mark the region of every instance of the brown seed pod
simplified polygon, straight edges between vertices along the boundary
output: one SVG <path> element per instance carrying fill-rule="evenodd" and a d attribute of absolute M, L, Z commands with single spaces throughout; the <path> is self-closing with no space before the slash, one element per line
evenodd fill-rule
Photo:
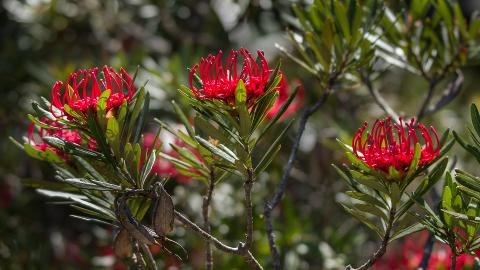
<path fill-rule="evenodd" d="M 125 229 L 121 229 L 119 233 L 115 236 L 114 243 L 113 247 L 114 253 L 118 258 L 130 258 L 133 254 L 133 249 L 132 244 L 130 239 L 130 235 L 129 235 L 127 230 Z"/>
<path fill-rule="evenodd" d="M 173 201 L 170 195 L 166 191 L 162 185 L 158 185 L 157 196 L 155 203 L 153 215 L 153 223 L 155 232 L 160 236 L 164 236 L 173 230 L 174 218 L 174 206 Z"/>
<path fill-rule="evenodd" d="M 115 212 L 118 219 L 122 226 L 127 230 L 130 235 L 140 242 L 149 245 L 154 245 L 158 244 L 154 237 L 156 236 L 151 229 L 138 222 L 132 215 L 130 211 L 126 202 L 126 197 L 122 196 L 119 200 L 116 206 Z"/>

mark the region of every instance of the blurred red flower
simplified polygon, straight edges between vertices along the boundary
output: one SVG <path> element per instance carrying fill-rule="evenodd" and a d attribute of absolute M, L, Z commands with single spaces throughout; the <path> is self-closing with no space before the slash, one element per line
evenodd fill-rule
<path fill-rule="evenodd" d="M 375 264 L 373 268 L 375 270 L 389 270 L 393 269 L 400 270 L 415 270 L 420 266 L 424 251 L 424 244 L 428 236 L 428 232 L 424 231 L 419 233 L 414 234 L 408 237 L 398 249 L 390 248 L 386 255 Z M 436 242 L 431 254 L 427 270 L 444 270 L 451 269 L 451 257 L 452 253 L 448 245 L 438 242 Z M 468 269 L 473 266 L 475 256 L 465 254 L 457 257 L 456 264 L 456 269 Z"/>
<path fill-rule="evenodd" d="M 45 151 L 46 149 L 50 149 L 59 155 L 65 157 L 65 154 L 60 150 L 53 147 L 46 143 L 43 139 L 45 137 L 54 137 L 62 139 L 66 141 L 80 145 L 87 144 L 90 149 L 96 149 L 96 145 L 95 141 L 91 139 L 85 144 L 84 140 L 77 131 L 69 129 L 64 129 L 64 125 L 60 124 L 60 123 L 43 118 L 41 121 L 46 124 L 53 127 L 58 129 L 48 129 L 41 127 L 37 126 L 35 123 L 31 123 L 28 130 L 28 141 L 36 150 L 41 151 Z"/>
<path fill-rule="evenodd" d="M 267 116 L 269 119 L 273 118 L 283 105 L 288 99 L 292 91 L 292 90 L 285 75 L 282 72 L 282 79 L 278 86 L 279 96 L 277 100 L 267 114 Z M 304 102 L 304 91 L 302 86 L 300 84 L 300 88 L 298 94 L 286 110 L 282 115 L 280 119 L 283 119 L 293 114 L 299 110 L 303 106 Z"/>
<path fill-rule="evenodd" d="M 172 178 L 183 184 L 187 184 L 191 182 L 191 177 L 183 175 L 176 170 L 175 165 L 171 162 L 167 160 L 162 158 L 158 158 L 152 169 L 152 173 L 156 173 L 160 176 Z M 155 138 L 155 134 L 151 133 L 144 133 L 144 147 L 149 148 L 153 146 Z M 183 142 L 176 138 L 173 138 L 173 134 L 169 140 L 176 145 L 180 147 L 187 147 Z M 173 157 L 178 158 L 178 155 L 172 148 L 163 146 L 164 147 L 169 149 L 163 153 Z M 155 146 L 158 147 L 162 142 L 158 139 Z M 196 155 L 201 159 L 199 154 Z"/>

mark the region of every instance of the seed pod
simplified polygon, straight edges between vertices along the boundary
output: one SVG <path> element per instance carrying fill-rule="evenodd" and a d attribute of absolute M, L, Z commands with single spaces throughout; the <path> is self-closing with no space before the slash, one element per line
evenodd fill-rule
<path fill-rule="evenodd" d="M 119 200 L 117 206 L 115 210 L 117 218 L 121 224 L 128 232 L 132 236 L 138 241 L 145 244 L 150 245 L 154 245 L 158 244 L 156 240 L 152 230 L 137 221 L 132 215 L 130 211 L 126 202 L 126 197 L 122 196 Z"/>
<path fill-rule="evenodd" d="M 159 236 L 164 236 L 173 230 L 174 216 L 174 206 L 173 201 L 170 195 L 166 191 L 162 185 L 158 185 L 159 189 L 157 192 L 157 198 L 155 202 L 154 210 L 153 215 L 153 223 L 155 231 Z"/>
<path fill-rule="evenodd" d="M 119 233 L 115 236 L 113 248 L 114 250 L 114 254 L 119 258 L 130 258 L 133 254 L 133 249 L 132 244 L 130 239 L 130 235 L 129 235 L 127 230 L 125 229 L 121 229 Z"/>

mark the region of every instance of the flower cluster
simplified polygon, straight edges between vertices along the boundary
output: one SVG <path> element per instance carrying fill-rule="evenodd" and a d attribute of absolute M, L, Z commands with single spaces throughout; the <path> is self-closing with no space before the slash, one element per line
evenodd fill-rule
<path fill-rule="evenodd" d="M 424 252 L 424 243 L 427 239 L 428 235 L 427 231 L 426 232 L 418 233 L 408 237 L 398 249 L 392 249 L 380 260 L 373 266 L 373 270 L 388 270 L 392 269 L 405 270 L 414 270 L 419 268 Z M 452 252 L 448 245 L 441 243 L 436 243 L 432 251 L 427 270 L 438 270 L 451 269 L 451 260 Z M 473 266 L 474 260 L 474 256 L 466 254 L 464 254 L 457 257 L 456 266 L 457 269 L 469 269 Z"/>
<path fill-rule="evenodd" d="M 191 182 L 192 178 L 190 176 L 186 176 L 182 174 L 176 169 L 174 164 L 168 160 L 161 158 L 156 161 L 152 169 L 152 173 L 156 173 L 160 176 L 173 178 L 179 182 L 183 184 L 187 184 Z M 179 147 L 183 148 L 187 148 L 194 153 L 198 160 L 204 161 L 198 151 L 188 146 L 183 142 L 179 139 L 174 137 L 169 133 L 165 133 L 166 135 L 161 141 L 157 140 L 154 147 L 158 147 L 162 143 L 170 143 L 174 144 Z M 152 147 L 154 143 L 155 139 L 155 135 L 152 133 L 144 133 L 144 147 L 147 149 Z M 174 151 L 174 149 L 168 145 L 163 145 L 163 151 L 165 154 L 174 158 L 179 158 L 178 153 Z M 192 173 L 196 173 L 193 170 Z"/>
<path fill-rule="evenodd" d="M 292 89 L 289 84 L 286 76 L 282 72 L 281 74 L 282 78 L 278 86 L 278 90 L 279 96 L 277 100 L 268 112 L 266 116 L 270 119 L 273 118 L 283 105 L 288 99 L 291 93 Z M 281 119 L 285 118 L 291 115 L 297 111 L 303 106 L 304 100 L 304 94 L 303 87 L 300 87 L 297 97 L 290 104 L 281 117 Z"/>
<path fill-rule="evenodd" d="M 79 132 L 70 129 L 66 129 L 64 125 L 57 122 L 53 121 L 43 118 L 41 121 L 45 124 L 50 126 L 55 129 L 46 129 L 41 127 L 37 127 L 35 123 L 31 123 L 28 130 L 28 143 L 33 146 L 35 150 L 43 152 L 49 149 L 53 151 L 59 155 L 65 158 L 65 154 L 61 151 L 53 147 L 46 143 L 43 139 L 45 137 L 53 137 L 62 139 L 66 141 L 80 145 L 84 143 L 85 140 L 81 137 Z M 96 142 L 90 139 L 87 144 L 89 149 L 96 149 Z"/>
<path fill-rule="evenodd" d="M 437 134 L 434 128 L 430 126 L 429 130 L 423 125 L 419 123 L 415 124 L 414 118 L 408 123 L 404 123 L 400 117 L 399 124 L 393 124 L 391 118 L 388 119 L 376 120 L 371 129 L 370 133 L 367 133 L 366 140 L 363 140 L 363 136 L 368 124 L 365 122 L 363 126 L 354 134 L 352 144 L 354 154 L 372 168 L 382 171 L 388 174 L 391 166 L 401 174 L 408 169 L 413 159 L 415 146 L 419 142 L 419 138 L 416 132 L 420 132 L 422 138 L 425 143 L 421 149 L 421 155 L 418 165 L 422 166 L 431 162 L 438 156 L 440 149 L 440 142 Z M 435 147 L 431 133 L 433 133 L 436 142 Z"/>
<path fill-rule="evenodd" d="M 102 93 L 107 90 L 112 91 L 106 103 L 106 109 L 107 113 L 113 113 L 115 109 L 122 105 L 123 101 L 130 101 L 135 93 L 135 88 L 133 84 L 133 79 L 122 67 L 119 74 L 111 67 L 104 66 L 102 69 L 104 79 L 98 78 L 99 69 L 95 68 L 84 70 L 80 70 L 74 73 L 70 74 L 66 82 L 57 81 L 52 88 L 52 103 L 51 111 L 54 116 L 58 118 L 65 116 L 70 120 L 75 116 L 65 107 L 67 106 L 73 110 L 86 116 L 90 108 L 95 109 L 99 98 Z M 60 111 L 60 115 L 53 107 L 54 105 Z"/>
<path fill-rule="evenodd" d="M 260 65 L 256 61 L 251 53 L 243 48 L 238 51 L 231 49 L 224 66 L 222 58 L 223 53 L 220 50 L 216 56 L 210 55 L 205 58 L 201 58 L 200 63 L 192 67 L 189 78 L 191 90 L 198 99 L 213 99 L 221 101 L 226 104 L 231 106 L 235 106 L 235 90 L 240 79 L 244 82 L 247 92 L 247 105 L 250 105 L 265 93 L 265 87 L 267 84 L 272 70 L 269 69 L 268 63 L 262 51 L 257 51 L 257 55 L 259 59 Z M 203 87 L 197 89 L 194 85 L 194 79 L 197 70 Z M 241 56 L 243 65 L 239 69 L 238 61 Z"/>

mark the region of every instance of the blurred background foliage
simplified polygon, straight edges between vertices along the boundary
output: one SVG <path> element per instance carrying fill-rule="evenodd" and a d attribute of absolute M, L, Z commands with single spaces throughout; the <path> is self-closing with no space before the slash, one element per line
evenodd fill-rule
<path fill-rule="evenodd" d="M 251 50 L 263 49 L 272 66 L 281 58 L 283 70 L 291 81 L 300 80 L 304 86 L 308 105 L 323 91 L 314 76 L 300 68 L 276 48 L 276 43 L 293 54 L 299 54 L 289 40 L 285 29 L 297 27 L 290 0 L 156 0 L 85 0 L 79 1 L 57 0 L 2 0 L 0 8 L 0 77 L 2 96 L 0 100 L 0 232 L 0 269 L 124 269 L 123 264 L 115 263 L 111 249 L 112 230 L 68 217 L 75 211 L 67 206 L 51 204 L 32 189 L 34 181 L 53 181 L 53 173 L 48 165 L 29 158 L 8 140 L 8 136 L 19 138 L 25 135 L 28 123 L 25 116 L 31 110 L 30 102 L 42 96 L 49 97 L 54 80 L 64 80 L 72 70 L 108 64 L 117 67 L 124 66 L 130 73 L 140 66 L 139 82 L 149 81 L 147 88 L 152 97 L 151 115 L 172 123 L 177 122 L 170 103 L 179 84 L 187 84 L 188 70 L 203 55 L 233 48 L 245 47 Z M 359 262 L 375 249 L 378 239 L 343 211 L 336 201 L 344 185 L 330 165 L 346 162 L 344 154 L 334 140 L 338 137 L 348 141 L 355 130 L 366 120 L 371 120 L 385 115 L 362 84 L 344 84 L 309 122 L 301 144 L 300 154 L 290 178 L 285 199 L 275 213 L 275 227 L 285 269 L 340 269 L 347 264 Z M 408 116 L 416 113 L 428 91 L 428 83 L 420 76 L 405 69 L 390 66 L 374 84 L 397 113 Z M 434 125 L 440 133 L 448 127 L 463 135 L 468 121 L 468 104 L 479 101 L 479 63 L 474 58 L 462 69 L 465 79 L 462 91 L 453 102 L 437 113 L 426 117 L 423 122 Z M 213 232 L 223 239 L 237 239 L 244 229 L 237 219 L 243 211 L 242 194 L 239 181 L 223 181 L 215 192 L 212 216 Z M 254 203 L 256 214 L 256 253 L 260 260 L 268 260 L 269 252 L 261 215 L 264 203 L 277 182 L 287 158 L 294 129 L 285 140 L 281 154 L 254 186 Z M 170 181 L 167 187 L 174 196 L 178 208 L 182 208 L 192 219 L 200 221 L 202 186 L 194 181 L 187 183 Z M 203 241 L 178 227 L 175 234 L 190 253 L 187 265 L 160 254 L 156 255 L 160 264 L 169 269 L 198 269 L 203 267 Z M 215 269 L 242 269 L 244 265 L 240 258 L 215 252 Z M 457 157 L 457 166 L 478 175 L 480 168 L 456 145 L 452 151 Z M 467 0 L 459 2 L 466 18 L 480 10 L 478 1 Z M 398 13 L 403 5 L 391 0 L 390 7 Z M 394 251 L 403 247 L 401 240 L 389 248 Z M 297 1 L 298 6 L 307 6 L 310 1 Z M 153 122 L 149 129 L 156 130 Z M 417 245 L 423 245 L 423 238 Z"/>

